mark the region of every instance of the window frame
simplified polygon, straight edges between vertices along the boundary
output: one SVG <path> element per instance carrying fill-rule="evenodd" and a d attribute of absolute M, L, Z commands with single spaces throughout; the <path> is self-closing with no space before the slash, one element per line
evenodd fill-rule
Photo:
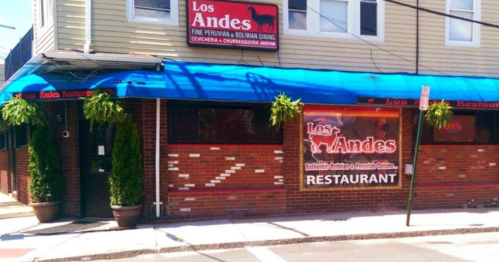
<path fill-rule="evenodd" d="M 283 20 L 284 34 L 301 36 L 322 37 L 345 39 L 357 39 L 357 37 L 361 37 L 363 39 L 371 41 L 384 41 L 385 35 L 385 1 L 381 0 L 376 0 L 377 8 L 377 36 L 365 35 L 361 35 L 360 24 L 361 26 L 360 17 L 360 5 L 363 0 L 336 0 L 339 1 L 343 1 L 348 2 L 348 9 L 347 32 L 343 33 L 333 32 L 320 32 L 320 0 L 308 0 L 308 4 L 306 9 L 307 21 L 306 30 L 290 29 L 289 26 L 289 0 L 283 0 Z"/>
<path fill-rule="evenodd" d="M 424 132 L 432 141 L 427 141 L 421 136 L 421 145 L 485 145 L 495 145 L 499 144 L 499 132 L 498 128 L 499 124 L 499 112 L 495 111 L 477 110 L 455 110 L 453 115 L 467 115 L 475 117 L 474 130 L 475 137 L 473 142 L 464 142 L 442 141 L 435 141 L 434 127 L 429 126 L 425 123 L 422 127 L 421 132 Z M 480 140 L 477 139 L 478 132 L 479 122 L 478 120 L 480 117 L 479 115 L 481 111 L 490 112 L 494 115 L 492 120 L 491 127 L 489 127 L 490 135 L 489 142 L 486 143 L 482 142 L 476 142 Z M 417 122 L 415 121 L 413 123 L 413 143 L 415 140 L 416 133 L 417 127 Z M 413 119 L 416 120 L 418 115 L 417 110 L 413 110 Z"/>
<path fill-rule="evenodd" d="M 244 103 L 218 102 L 198 102 L 175 100 L 171 100 L 168 104 L 168 134 L 167 140 L 169 144 L 201 144 L 205 145 L 214 144 L 243 145 L 282 145 L 284 140 L 282 127 L 276 132 L 279 137 L 279 141 L 256 141 L 257 133 L 254 134 L 254 141 L 250 142 L 246 141 L 202 141 L 199 136 L 196 141 L 191 140 L 173 139 L 172 137 L 174 133 L 173 128 L 174 122 L 171 115 L 174 111 L 171 107 L 186 108 L 196 108 L 199 115 L 199 109 L 213 109 L 252 110 L 254 117 L 256 112 L 268 106 L 269 110 L 269 118 L 270 116 L 270 105 L 265 105 L 253 103 L 248 104 Z M 268 123 L 270 130 L 275 130 L 275 127 L 271 126 L 269 121 L 265 117 L 265 122 Z M 255 131 L 259 126 L 254 122 L 257 118 L 254 118 L 252 124 Z M 199 132 L 200 128 L 198 118 L 197 127 L 197 132 Z"/>
<path fill-rule="evenodd" d="M 450 21 L 451 17 L 445 17 L 445 45 L 448 46 L 471 47 L 480 47 L 481 41 L 481 25 L 477 23 L 472 23 L 472 41 L 466 41 L 450 40 Z M 473 15 L 472 20 L 479 21 L 481 20 L 481 0 L 473 0 Z M 452 0 L 446 0 L 446 14 L 451 14 L 451 8 L 450 8 Z"/>
<path fill-rule="evenodd" d="M 55 1 L 53 0 L 38 0 L 37 3 L 38 6 L 37 11 L 38 18 L 37 29 L 40 30 L 40 34 L 44 34 L 51 27 L 52 27 L 54 22 L 55 6 L 54 7 Z M 51 5 L 47 4 L 51 2 Z M 51 12 L 49 12 L 49 9 L 51 9 Z"/>
<path fill-rule="evenodd" d="M 153 24 L 168 25 L 179 26 L 179 11 L 178 0 L 170 0 L 170 19 L 157 18 L 151 17 L 135 17 L 135 0 L 127 0 L 126 5 L 127 18 L 127 22 L 142 23 Z"/>

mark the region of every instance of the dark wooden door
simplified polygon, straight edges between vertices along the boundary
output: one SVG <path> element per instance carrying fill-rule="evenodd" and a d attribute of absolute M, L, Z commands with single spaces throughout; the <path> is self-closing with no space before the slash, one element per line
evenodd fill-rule
<path fill-rule="evenodd" d="M 79 124 L 80 142 L 80 169 L 82 188 L 81 186 L 82 198 L 82 213 L 84 217 L 93 218 L 109 218 L 113 217 L 110 202 L 109 183 L 108 179 L 112 168 L 112 160 L 111 156 L 112 150 L 112 142 L 114 137 L 113 130 L 106 126 L 94 127 L 90 133 L 89 122 L 83 119 Z"/>

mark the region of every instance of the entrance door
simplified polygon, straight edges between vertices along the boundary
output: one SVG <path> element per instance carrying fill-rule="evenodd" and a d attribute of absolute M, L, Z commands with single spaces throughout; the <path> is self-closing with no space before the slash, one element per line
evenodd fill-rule
<path fill-rule="evenodd" d="M 105 126 L 97 127 L 95 125 L 91 133 L 89 127 L 89 121 L 83 120 L 79 122 L 80 145 L 80 165 L 82 201 L 82 213 L 84 217 L 95 218 L 109 218 L 113 217 L 110 205 L 109 181 L 108 180 L 112 167 L 112 160 L 111 156 L 112 150 L 112 142 L 114 137 L 113 130 Z M 82 116 L 80 119 L 84 119 Z"/>

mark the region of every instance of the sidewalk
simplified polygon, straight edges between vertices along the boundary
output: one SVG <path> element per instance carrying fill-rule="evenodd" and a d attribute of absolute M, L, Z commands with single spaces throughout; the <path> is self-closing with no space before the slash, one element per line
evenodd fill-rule
<path fill-rule="evenodd" d="M 133 230 L 116 230 L 116 222 L 109 221 L 62 220 L 55 223 L 43 224 L 38 225 L 35 217 L 0 219 L 0 262 L 9 261 L 57 261 L 86 260 L 125 257 L 163 252 L 186 251 L 266 245 L 272 245 L 309 242 L 402 237 L 499 231 L 499 208 L 480 208 L 462 209 L 416 210 L 411 216 L 411 227 L 405 227 L 406 214 L 404 210 L 397 211 L 355 212 L 321 215 L 229 220 L 230 219 L 196 222 L 152 225 L 142 224 Z"/>

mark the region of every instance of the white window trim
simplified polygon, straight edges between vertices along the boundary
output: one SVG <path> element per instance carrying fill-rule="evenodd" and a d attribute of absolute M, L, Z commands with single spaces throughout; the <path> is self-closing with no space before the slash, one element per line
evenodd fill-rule
<path fill-rule="evenodd" d="M 348 0 L 348 33 L 320 32 L 320 0 L 310 0 L 307 9 L 307 29 L 303 30 L 289 29 L 289 17 L 288 0 L 283 0 L 283 20 L 284 34 L 292 35 L 316 37 L 328 37 L 344 39 L 354 39 L 361 38 L 370 41 L 384 41 L 385 35 L 385 1 L 381 0 L 377 1 L 378 8 L 377 17 L 377 29 L 378 35 L 376 36 L 360 35 L 360 0 Z"/>
<path fill-rule="evenodd" d="M 462 41 L 450 40 L 450 18 L 446 16 L 445 20 L 446 24 L 445 25 L 445 45 L 450 46 L 473 47 L 480 47 L 481 41 L 481 25 L 474 22 L 472 26 L 473 28 L 472 41 L 468 42 L 469 41 Z M 473 0 L 474 15 L 473 20 L 480 21 L 481 19 L 481 0 Z M 451 0 L 446 0 L 446 14 L 450 14 L 450 8 Z"/>
<path fill-rule="evenodd" d="M 178 4 L 178 0 L 169 0 L 171 1 L 170 6 L 171 6 L 170 13 L 170 19 L 153 18 L 153 17 L 147 18 L 149 17 L 135 17 L 134 13 L 135 11 L 134 4 L 134 0 L 127 0 L 127 21 L 129 22 L 146 23 L 151 24 L 172 25 L 177 26 L 179 25 Z"/>
<path fill-rule="evenodd" d="M 53 27 L 55 13 L 54 10 L 55 3 L 56 4 L 54 0 L 52 2 L 52 15 L 51 19 L 47 19 L 45 24 L 42 27 L 42 5 L 41 1 L 47 2 L 47 0 L 38 0 L 37 3 L 37 13 L 38 17 L 37 30 L 39 31 L 39 35 L 44 35 L 49 29 Z M 44 4 L 45 12 L 44 17 L 47 17 L 47 8 L 46 4 Z"/>

